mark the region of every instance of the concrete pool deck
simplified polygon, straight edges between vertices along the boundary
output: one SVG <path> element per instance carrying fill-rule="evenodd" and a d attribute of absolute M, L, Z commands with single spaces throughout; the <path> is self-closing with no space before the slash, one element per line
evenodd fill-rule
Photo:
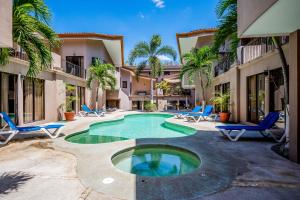
<path fill-rule="evenodd" d="M 260 138 L 259 134 L 234 143 L 220 136 L 214 128 L 217 123 L 211 122 L 202 122 L 197 124 L 171 118 L 170 122 L 192 127 L 198 130 L 196 135 L 181 138 L 149 139 L 131 140 L 112 143 L 91 145 L 73 144 L 65 141 L 63 136 L 55 140 L 45 139 L 28 140 L 20 142 L 16 141 L 0 149 L 0 199 L 8 200 L 13 199 L 86 199 L 90 200 L 97 199 L 198 199 L 288 199 L 300 199 L 300 165 L 291 162 L 279 156 L 269 149 L 274 144 L 271 140 Z M 203 160 L 200 168 L 194 172 L 183 176 L 162 178 L 138 177 L 118 170 L 111 164 L 111 156 L 123 149 L 144 144 L 160 144 L 177 146 L 193 151 Z M 82 118 L 73 122 L 66 123 L 63 133 L 67 135 L 88 129 L 89 125 L 96 122 L 121 118 L 125 115 L 133 112 L 116 112 L 101 118 Z"/>

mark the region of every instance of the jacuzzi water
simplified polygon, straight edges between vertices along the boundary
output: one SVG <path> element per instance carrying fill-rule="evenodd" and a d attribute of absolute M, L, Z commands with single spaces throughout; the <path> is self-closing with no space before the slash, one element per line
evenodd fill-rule
<path fill-rule="evenodd" d="M 104 122 L 92 125 L 88 131 L 78 134 L 72 135 L 66 138 L 67 141 L 75 143 L 84 144 L 89 144 L 106 143 L 125 140 L 131 139 L 150 138 L 167 138 L 182 137 L 195 134 L 196 130 L 188 127 L 177 125 L 170 123 L 164 121 L 168 118 L 173 117 L 173 115 L 165 114 L 136 114 L 134 115 L 129 115 L 124 117 L 124 119 L 114 121 Z"/>
<path fill-rule="evenodd" d="M 190 173 L 199 168 L 201 162 L 198 156 L 193 153 L 186 150 L 174 147 L 157 145 L 158 146 L 139 146 L 133 149 L 128 150 L 117 155 L 112 158 L 112 163 L 119 169 L 123 171 L 141 176 L 163 177 L 168 176 L 177 176 L 186 174 Z"/>

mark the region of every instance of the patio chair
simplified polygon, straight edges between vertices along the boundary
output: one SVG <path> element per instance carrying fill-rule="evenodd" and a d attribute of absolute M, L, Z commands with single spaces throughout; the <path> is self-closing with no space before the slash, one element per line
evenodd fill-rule
<path fill-rule="evenodd" d="M 207 105 L 205 108 L 203 113 L 190 113 L 186 116 L 188 120 L 192 120 L 196 122 L 199 122 L 203 120 L 208 120 L 208 119 L 212 114 L 214 107 L 211 105 Z"/>
<path fill-rule="evenodd" d="M 8 113 L 2 112 L 1 111 L 0 116 L 6 123 L 6 124 L 0 131 L 0 135 L 4 135 L 8 134 L 9 135 L 4 141 L 0 141 L 0 145 L 4 145 L 8 143 L 12 138 L 18 134 L 22 134 L 30 132 L 41 131 L 48 135 L 49 137 L 53 139 L 58 137 L 60 135 L 61 131 L 61 130 L 64 125 L 58 124 L 49 125 L 41 126 L 37 126 L 19 127 L 14 124 L 14 123 L 7 114 Z M 6 130 L 4 129 L 8 127 L 11 129 L 7 130 Z M 54 129 L 56 130 L 52 132 L 49 130 L 52 130 Z"/>
<path fill-rule="evenodd" d="M 101 111 L 92 110 L 86 105 L 82 105 L 81 108 L 82 106 L 82 111 L 79 111 L 79 115 L 82 117 L 91 116 L 89 115 L 94 115 L 98 117 L 100 117 L 104 116 L 105 112 Z"/>
<path fill-rule="evenodd" d="M 196 106 L 192 111 L 188 112 L 178 112 L 176 115 L 177 118 L 182 119 L 180 118 L 185 118 L 188 114 L 193 113 L 200 113 L 202 110 L 202 106 Z"/>
<path fill-rule="evenodd" d="M 278 142 L 282 142 L 285 138 L 286 136 L 285 134 L 278 140 L 275 136 L 270 130 L 275 124 L 278 121 L 279 117 L 279 113 L 277 112 L 270 112 L 259 124 L 255 126 L 239 125 L 218 126 L 215 127 L 220 131 L 222 135 L 227 137 L 231 141 L 238 141 L 241 136 L 247 131 L 252 131 L 259 132 L 263 137 L 271 136 L 274 140 Z M 234 131 L 238 132 L 236 136 L 233 136 L 231 133 Z"/>

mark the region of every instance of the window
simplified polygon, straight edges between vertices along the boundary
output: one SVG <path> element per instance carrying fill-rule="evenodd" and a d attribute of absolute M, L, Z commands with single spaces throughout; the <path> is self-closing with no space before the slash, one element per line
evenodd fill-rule
<path fill-rule="evenodd" d="M 256 74 L 258 75 L 251 76 L 247 78 L 247 88 L 248 98 L 247 96 L 248 102 L 248 121 L 255 123 L 257 123 L 263 119 L 265 115 L 265 75 L 263 74 Z"/>
<path fill-rule="evenodd" d="M 165 71 L 164 74 L 165 76 L 170 75 L 170 71 Z"/>
<path fill-rule="evenodd" d="M 77 98 L 78 96 L 77 101 L 78 106 L 77 104 L 78 111 L 79 113 L 79 110 L 80 110 L 82 105 L 86 104 L 85 101 L 85 88 L 83 87 L 78 86 L 77 89 Z"/>
<path fill-rule="evenodd" d="M 44 93 L 44 80 L 34 79 L 25 79 L 23 83 L 23 113 L 24 123 L 29 123 L 31 122 L 43 120 L 45 117 L 45 111 L 44 104 L 45 100 Z"/>
<path fill-rule="evenodd" d="M 0 96 L 0 108 L 1 112 L 6 112 L 12 120 L 16 123 L 17 123 L 17 76 L 15 75 L 4 73 L 0 73 L 0 89 L 1 87 Z M 0 121 L 0 127 L 6 123 Z"/>
<path fill-rule="evenodd" d="M 123 89 L 127 89 L 128 85 L 127 87 L 127 81 L 122 81 L 122 87 Z"/>
<path fill-rule="evenodd" d="M 220 94 L 224 94 L 230 92 L 230 82 L 226 83 L 218 85 L 215 86 L 215 94 L 216 96 Z M 216 105 L 215 107 L 215 111 L 218 112 L 222 111 L 221 110 L 220 107 Z"/>
<path fill-rule="evenodd" d="M 72 75 L 80 77 L 84 77 L 84 63 L 83 65 L 84 57 L 82 56 L 67 56 L 66 59 L 66 73 L 72 74 Z"/>

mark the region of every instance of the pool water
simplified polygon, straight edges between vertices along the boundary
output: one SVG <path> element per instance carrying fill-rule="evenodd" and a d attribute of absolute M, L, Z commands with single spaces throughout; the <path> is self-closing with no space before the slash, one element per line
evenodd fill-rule
<path fill-rule="evenodd" d="M 171 147 L 163 146 L 157 145 L 159 146 L 142 146 L 126 151 L 122 153 L 118 154 L 112 158 L 112 163 L 119 169 L 125 172 L 131 173 L 140 176 L 162 177 L 169 176 L 177 176 L 186 174 L 190 173 L 199 168 L 201 162 L 198 156 L 193 153 L 186 150 L 180 149 L 175 147 Z"/>
<path fill-rule="evenodd" d="M 174 115 L 164 114 L 136 114 L 134 115 L 128 115 L 123 118 L 125 119 L 119 120 L 106 122 L 102 122 L 97 124 L 91 125 L 89 130 L 85 132 L 78 134 L 72 135 L 66 138 L 67 141 L 75 143 L 84 144 L 88 144 L 107 143 L 112 142 L 132 139 L 151 138 L 167 138 L 182 137 L 195 134 L 196 130 L 188 127 L 172 124 L 164 121 L 168 118 L 170 118 Z"/>

